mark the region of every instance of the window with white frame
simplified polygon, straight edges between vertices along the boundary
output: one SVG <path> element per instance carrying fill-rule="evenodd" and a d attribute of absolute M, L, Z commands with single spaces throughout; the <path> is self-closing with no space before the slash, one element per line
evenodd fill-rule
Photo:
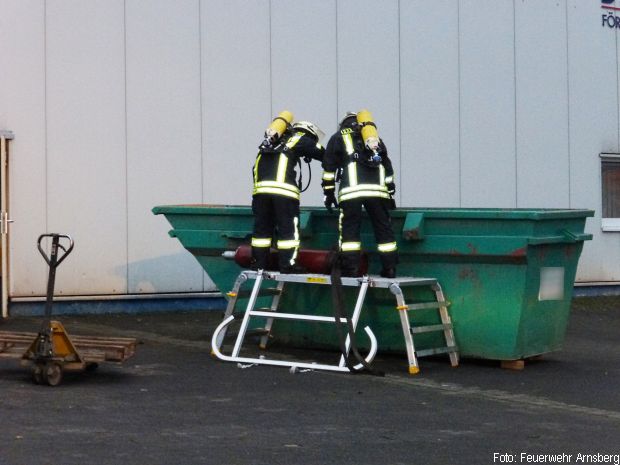
<path fill-rule="evenodd" d="M 620 231 L 620 153 L 600 153 L 601 163 L 602 197 L 602 231 Z"/>

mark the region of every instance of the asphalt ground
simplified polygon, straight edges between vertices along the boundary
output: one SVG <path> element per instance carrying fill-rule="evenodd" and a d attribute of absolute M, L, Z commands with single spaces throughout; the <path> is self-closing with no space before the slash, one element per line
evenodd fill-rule
<path fill-rule="evenodd" d="M 210 355 L 210 336 L 223 315 L 219 311 L 130 315 L 65 316 L 59 318 L 71 334 L 137 337 L 140 341 L 136 355 L 121 365 L 102 364 L 95 372 L 67 374 L 59 387 L 33 385 L 30 373 L 15 360 L 0 360 L 0 465 L 167 464 L 265 464 L 452 464 L 541 463 L 564 458 L 563 463 L 620 463 L 620 298 L 582 298 L 574 300 L 564 349 L 527 363 L 523 371 L 500 369 L 498 362 L 464 359 L 458 368 L 451 368 L 446 357 L 422 358 L 420 375 L 408 375 L 405 354 L 379 354 L 373 364 L 387 374 L 383 377 L 315 371 L 291 373 L 287 368 L 266 366 L 239 368 L 237 364 L 219 361 Z M 299 360 L 334 357 L 333 353 L 275 347 L 268 353 Z M 37 330 L 41 318 L 23 317 L 0 322 L 0 330 Z"/>

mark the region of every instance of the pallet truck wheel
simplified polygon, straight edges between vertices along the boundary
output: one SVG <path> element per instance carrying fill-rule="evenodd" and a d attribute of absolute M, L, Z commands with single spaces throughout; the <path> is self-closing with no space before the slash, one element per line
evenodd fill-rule
<path fill-rule="evenodd" d="M 62 370 L 61 366 L 57 363 L 52 362 L 48 362 L 45 366 L 43 373 L 43 377 L 44 381 L 50 386 L 56 386 L 60 384 L 62 380 Z"/>
<path fill-rule="evenodd" d="M 34 383 L 37 384 L 43 384 L 43 377 L 44 365 L 42 364 L 36 364 L 33 366 L 32 373 L 32 378 Z"/>

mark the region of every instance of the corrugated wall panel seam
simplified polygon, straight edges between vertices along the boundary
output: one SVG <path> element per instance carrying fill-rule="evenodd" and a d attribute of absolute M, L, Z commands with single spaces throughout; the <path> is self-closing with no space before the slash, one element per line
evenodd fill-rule
<path fill-rule="evenodd" d="M 202 0 L 197 0 L 198 8 L 198 13 L 197 17 L 198 25 L 198 53 L 199 91 L 200 109 L 199 113 L 200 123 L 200 169 L 201 175 L 200 180 L 201 186 L 201 202 L 205 204 L 205 178 L 202 174 L 204 171 L 205 158 L 204 147 L 204 115 L 203 84 L 202 61 Z M 202 281 L 202 291 L 204 292 L 206 288 L 206 277 L 204 272 L 201 273 Z"/>
<path fill-rule="evenodd" d="M 272 31 L 272 0 L 269 0 L 269 12 L 268 16 L 269 38 L 269 52 L 268 56 L 269 62 L 268 66 L 269 78 L 269 93 L 270 117 L 274 117 L 273 96 L 273 86 L 272 55 L 272 46 L 273 42 Z"/>
<path fill-rule="evenodd" d="M 401 76 L 402 78 L 401 67 L 401 19 L 401 2 L 398 0 L 397 5 L 398 48 L 398 100 L 399 104 L 398 113 L 398 123 L 399 127 L 398 131 L 399 137 L 399 166 L 401 167 L 397 179 L 399 185 L 402 185 L 403 180 L 401 175 L 403 163 L 403 151 L 402 116 L 402 83 Z M 402 189 L 398 188 L 398 200 L 397 205 L 402 205 L 402 198 L 403 194 Z"/>
<path fill-rule="evenodd" d="M 43 70 L 44 76 L 44 136 L 45 148 L 44 159 L 45 167 L 44 171 L 45 175 L 45 186 L 44 190 L 45 194 L 45 227 L 47 232 L 49 229 L 49 220 L 48 216 L 49 208 L 49 188 L 48 175 L 49 171 L 48 156 L 48 93 L 47 70 L 48 65 L 47 58 L 47 51 L 48 47 L 47 42 L 47 0 L 44 1 L 44 22 L 43 26 L 44 32 L 44 43 L 43 52 L 44 66 Z"/>
<path fill-rule="evenodd" d="M 129 186 L 128 147 L 128 127 L 127 104 L 127 0 L 124 0 L 123 5 L 123 32 L 124 72 L 124 111 L 125 119 L 124 123 L 125 127 L 125 190 L 126 202 L 125 204 L 126 220 L 126 288 L 129 292 L 129 283 L 130 279 L 129 272 L 129 256 L 130 258 L 129 241 L 130 228 L 129 223 Z"/>
<path fill-rule="evenodd" d="M 571 126 L 570 122 L 571 118 L 570 79 L 570 64 L 569 41 L 569 25 L 568 14 L 569 6 L 567 1 L 565 11 L 566 37 L 566 91 L 567 113 L 567 167 L 568 191 L 568 208 L 571 208 Z"/>
<path fill-rule="evenodd" d="M 461 21 L 461 1 L 459 0 L 457 2 L 457 51 L 458 49 L 457 58 L 458 62 L 457 67 L 457 82 L 458 88 L 457 92 L 458 98 L 458 180 L 459 184 L 458 193 L 458 207 L 462 207 L 462 157 L 461 142 L 462 138 L 461 113 L 462 108 L 461 85 L 461 27 L 460 29 Z"/>
<path fill-rule="evenodd" d="M 518 134 L 518 121 L 517 98 L 518 92 L 517 85 L 518 87 L 517 74 L 517 39 L 516 32 L 517 28 L 516 23 L 516 9 L 515 0 L 513 0 L 513 64 L 514 72 L 513 76 L 514 94 L 514 164 L 515 190 L 514 203 L 515 209 L 518 205 L 518 161 L 519 157 Z"/>
<path fill-rule="evenodd" d="M 339 40 L 338 17 L 338 3 L 336 0 L 335 5 L 335 13 L 334 17 L 335 25 L 335 34 L 336 38 L 335 51 L 335 81 L 336 109 L 336 121 L 340 121 L 340 116 L 343 112 L 348 110 L 341 110 L 339 106 L 340 99 L 339 98 Z"/>

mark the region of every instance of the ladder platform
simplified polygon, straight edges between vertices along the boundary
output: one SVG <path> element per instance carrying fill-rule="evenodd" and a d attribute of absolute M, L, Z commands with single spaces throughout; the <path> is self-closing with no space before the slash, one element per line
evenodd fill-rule
<path fill-rule="evenodd" d="M 342 285 L 350 287 L 361 287 L 363 282 L 367 282 L 369 287 L 382 288 L 388 289 L 394 284 L 400 287 L 413 286 L 432 286 L 436 284 L 437 280 L 433 278 L 415 277 L 408 277 L 386 278 L 376 275 L 368 275 L 360 277 L 341 277 Z M 280 282 L 299 283 L 320 284 L 331 285 L 331 276 L 324 274 L 286 274 L 274 271 L 264 271 L 263 274 L 264 279 Z M 256 279 L 258 271 L 247 270 L 242 272 L 248 279 Z"/>

